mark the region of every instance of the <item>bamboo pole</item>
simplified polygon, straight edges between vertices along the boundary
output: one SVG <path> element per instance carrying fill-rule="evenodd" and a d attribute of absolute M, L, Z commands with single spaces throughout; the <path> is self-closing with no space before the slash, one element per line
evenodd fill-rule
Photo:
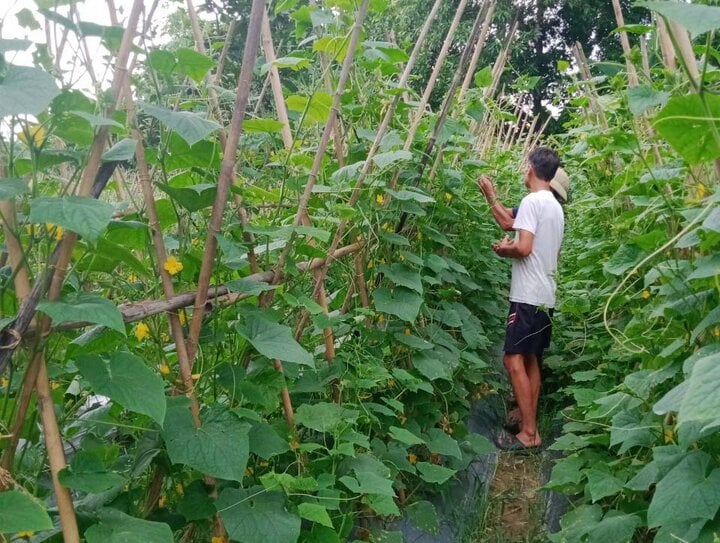
<path fill-rule="evenodd" d="M 293 137 L 290 128 L 290 124 L 284 97 L 278 68 L 275 64 L 276 57 L 267 9 L 265 9 L 263 15 L 261 32 L 262 46 L 267 63 L 270 65 L 269 76 L 276 107 L 276 112 L 279 121 L 282 125 L 281 135 L 286 150 L 292 149 L 293 143 Z"/>
<path fill-rule="evenodd" d="M 666 69 L 673 71 L 677 70 L 677 66 L 675 52 L 673 45 L 668 33 L 668 29 L 666 24 L 664 18 L 660 16 L 655 16 L 658 39 L 659 43 L 664 65 Z"/>
<path fill-rule="evenodd" d="M 457 99 L 457 103 L 462 103 L 466 93 L 469 89 L 476 71 L 480 56 L 483 51 L 489 29 L 494 13 L 496 0 L 488 0 L 484 5 L 487 9 L 480 35 L 476 44 L 470 64 Z"/>
<path fill-rule="evenodd" d="M 340 107 L 340 102 L 352 65 L 354 55 L 358 45 L 363 23 L 367 14 L 370 0 L 364 0 L 357 14 L 350 41 L 334 97 L 329 117 L 326 123 L 303 194 L 300 199 L 297 212 L 293 221 L 293 229 L 299 226 L 303 216 L 307 211 L 307 207 L 324 158 Z M 274 268 L 277 273 L 283 267 L 286 259 L 292 247 L 292 243 L 297 236 L 294 231 L 279 258 Z"/>
<path fill-rule="evenodd" d="M 218 182 L 216 198 L 213 204 L 198 281 L 198 292 L 187 339 L 188 355 L 191 367 L 196 354 L 206 299 L 214 264 L 217 246 L 217 237 L 221 232 L 223 216 L 230 187 L 234 180 L 238 144 L 251 88 L 252 75 L 260 39 L 260 32 L 265 4 L 265 0 L 253 0 L 241 69 L 237 87 L 237 94 L 230 126 L 224 151 L 222 166 Z"/>
<path fill-rule="evenodd" d="M 624 31 L 619 32 L 621 44 L 625 57 L 628 75 L 629 87 L 636 87 L 639 83 L 637 72 L 630 58 L 631 49 L 627 33 Z M 612 0 L 612 3 L 618 27 L 624 27 L 625 25 L 622 9 L 619 0 Z"/>

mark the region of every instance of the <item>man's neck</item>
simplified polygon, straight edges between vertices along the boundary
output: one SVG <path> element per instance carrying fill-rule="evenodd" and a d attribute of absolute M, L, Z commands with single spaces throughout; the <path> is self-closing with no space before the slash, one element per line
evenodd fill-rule
<path fill-rule="evenodd" d="M 538 192 L 544 190 L 550 190 L 550 186 L 549 182 L 543 180 L 533 176 L 530 179 L 528 184 L 529 188 L 529 192 L 533 193 L 534 192 Z"/>

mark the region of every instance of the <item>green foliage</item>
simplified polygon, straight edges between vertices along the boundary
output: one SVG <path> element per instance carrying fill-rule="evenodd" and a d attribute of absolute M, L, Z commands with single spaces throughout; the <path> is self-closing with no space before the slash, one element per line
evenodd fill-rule
<path fill-rule="evenodd" d="M 9 490 L 0 493 L 0 533 L 8 533 L 24 531 L 34 531 L 47 530 L 52 528 L 52 522 L 45 510 L 44 506 L 35 499 L 19 491 L 13 490 Z"/>

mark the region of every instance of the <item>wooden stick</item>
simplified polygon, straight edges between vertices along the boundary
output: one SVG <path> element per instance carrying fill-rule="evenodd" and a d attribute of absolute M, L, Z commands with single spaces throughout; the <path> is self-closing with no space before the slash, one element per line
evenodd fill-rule
<path fill-rule="evenodd" d="M 302 217 L 307 211 L 307 207 L 324 158 L 340 107 L 340 102 L 352 65 L 354 55 L 358 45 L 363 23 L 367 14 L 369 4 L 369 0 L 364 0 L 357 14 L 350 41 L 334 97 L 329 117 L 318 147 L 310 174 L 303 193 L 300 199 L 297 212 L 293 222 L 294 229 L 300 225 Z M 279 258 L 274 268 L 277 273 L 283 267 L 286 259 L 292 247 L 292 243 L 297 236 L 294 231 Z"/>
<path fill-rule="evenodd" d="M 619 32 L 621 44 L 625 57 L 628 75 L 629 87 L 636 87 L 639 83 L 637 72 L 630 58 L 631 53 L 631 49 L 627 33 L 624 31 Z M 622 9 L 619 0 L 612 0 L 616 21 L 619 27 L 624 27 L 625 25 Z"/>
<path fill-rule="evenodd" d="M 669 36 L 667 26 L 663 17 L 655 15 L 655 17 L 659 44 L 665 68 L 671 71 L 677 70 L 677 66 L 675 52 L 672 42 Z"/>
<path fill-rule="evenodd" d="M 493 18 L 495 6 L 495 0 L 489 0 L 483 5 L 487 9 L 480 35 L 476 44 L 474 52 L 459 94 L 456 102 L 460 104 L 463 102 L 465 95 L 469 89 L 476 71 L 480 56 L 484 48 L 488 31 Z"/>
<path fill-rule="evenodd" d="M 266 61 L 270 65 L 269 76 L 276 107 L 276 112 L 279 121 L 283 126 L 281 132 L 284 146 L 287 150 L 292 149 L 293 143 L 293 137 L 290 128 L 290 124 L 282 88 L 279 71 L 275 63 L 276 57 L 267 9 L 265 9 L 263 14 L 262 25 L 262 46 Z"/>
<path fill-rule="evenodd" d="M 205 303 L 212 273 L 217 246 L 217 236 L 221 233 L 223 216 L 230 187 L 234 180 L 238 144 L 251 88 L 252 76 L 259 43 L 262 20 L 265 4 L 265 0 L 253 0 L 246 40 L 243 59 L 237 87 L 237 94 L 229 131 L 226 142 L 221 170 L 218 182 L 217 193 L 212 209 L 198 281 L 198 292 L 187 339 L 188 353 L 191 368 L 197 351 Z"/>

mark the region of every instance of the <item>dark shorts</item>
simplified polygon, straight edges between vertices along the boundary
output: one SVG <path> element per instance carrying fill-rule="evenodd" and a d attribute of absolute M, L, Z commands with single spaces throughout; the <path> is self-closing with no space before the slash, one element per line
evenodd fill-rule
<path fill-rule="evenodd" d="M 503 351 L 507 354 L 513 354 L 536 355 L 541 361 L 544 350 L 550 345 L 553 309 L 546 309 L 523 303 L 511 302 L 506 327 L 506 337 Z"/>

